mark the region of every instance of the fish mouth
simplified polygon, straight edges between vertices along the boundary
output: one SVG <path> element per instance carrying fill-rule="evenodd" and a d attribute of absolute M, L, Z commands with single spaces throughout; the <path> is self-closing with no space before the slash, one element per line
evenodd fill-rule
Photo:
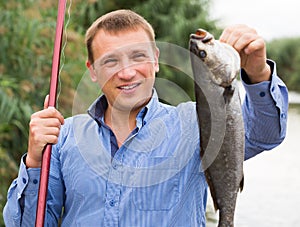
<path fill-rule="evenodd" d="M 199 40 L 204 43 L 210 42 L 214 37 L 208 32 L 203 29 L 197 29 L 196 33 L 195 34 L 191 34 L 190 37 L 190 39 Z"/>

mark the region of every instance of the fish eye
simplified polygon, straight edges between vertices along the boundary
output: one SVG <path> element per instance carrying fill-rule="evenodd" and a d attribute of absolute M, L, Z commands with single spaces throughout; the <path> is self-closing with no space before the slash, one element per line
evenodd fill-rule
<path fill-rule="evenodd" d="M 205 58 L 207 55 L 206 51 L 202 50 L 200 50 L 199 53 L 199 57 L 201 58 Z"/>

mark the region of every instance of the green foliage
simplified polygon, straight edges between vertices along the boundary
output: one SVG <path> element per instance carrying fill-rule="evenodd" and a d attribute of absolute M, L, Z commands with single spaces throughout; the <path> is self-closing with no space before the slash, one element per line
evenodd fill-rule
<path fill-rule="evenodd" d="M 1 140 L 0 146 L 8 150 L 14 151 L 14 153 L 9 154 L 15 158 L 13 159 L 18 159 L 24 152 L 26 148 L 26 142 L 28 138 L 28 120 L 32 112 L 33 112 L 31 106 L 26 102 L 21 102 L 21 100 L 15 97 L 12 97 L 5 93 L 5 91 L 0 87 L 0 110 L 1 114 L 0 125 L 0 142 Z M 19 142 L 24 140 L 24 144 Z"/>
<path fill-rule="evenodd" d="M 300 48 L 299 44 L 300 42 L 300 38 L 286 38 L 282 39 L 274 40 L 268 44 L 268 57 L 276 61 L 277 65 L 278 73 L 283 80 L 287 85 L 290 90 L 300 91 Z"/>

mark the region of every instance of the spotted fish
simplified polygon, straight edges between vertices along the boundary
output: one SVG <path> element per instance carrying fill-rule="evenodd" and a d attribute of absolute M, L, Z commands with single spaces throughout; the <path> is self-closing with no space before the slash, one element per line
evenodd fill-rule
<path fill-rule="evenodd" d="M 244 126 L 240 100 L 237 83 L 236 79 L 240 72 L 240 60 L 239 55 L 233 47 L 214 39 L 213 35 L 202 29 L 198 29 L 196 33 L 190 35 L 190 54 L 195 84 L 195 89 L 196 103 L 200 135 L 200 149 L 201 165 L 206 177 L 214 203 L 215 209 L 219 211 L 219 227 L 230 227 L 234 226 L 234 216 L 236 204 L 237 194 L 243 187 L 243 181 L 244 142 L 245 138 L 244 133 Z"/>

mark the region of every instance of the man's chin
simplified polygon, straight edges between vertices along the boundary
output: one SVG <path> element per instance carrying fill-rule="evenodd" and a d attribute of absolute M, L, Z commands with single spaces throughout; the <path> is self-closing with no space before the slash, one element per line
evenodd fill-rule
<path fill-rule="evenodd" d="M 138 99 L 134 98 L 124 98 L 126 99 L 121 98 L 119 98 L 123 100 L 118 100 L 114 103 L 113 108 L 117 109 L 120 111 L 128 112 L 129 113 L 134 111 L 138 111 L 143 108 L 143 107 L 147 105 L 151 98 L 151 96 L 145 96 L 147 97 L 142 97 Z"/>

